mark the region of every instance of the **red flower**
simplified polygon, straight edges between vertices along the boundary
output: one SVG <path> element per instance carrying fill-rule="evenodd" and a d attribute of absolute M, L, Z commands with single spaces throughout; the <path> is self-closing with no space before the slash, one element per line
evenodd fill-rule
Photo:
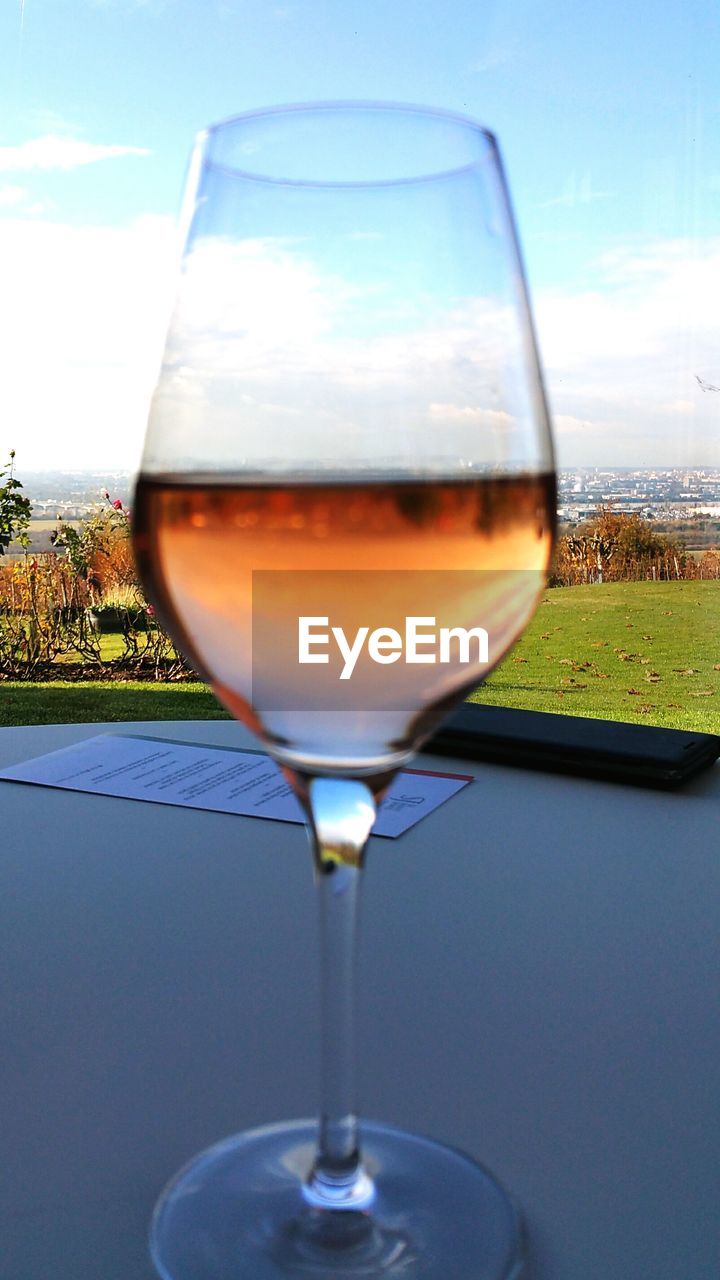
<path fill-rule="evenodd" d="M 151 617 L 154 617 L 155 613 L 154 607 L 152 605 L 148 605 L 146 609 L 147 614 Z"/>
<path fill-rule="evenodd" d="M 123 505 L 121 499 L 115 499 L 112 503 L 113 509 L 117 510 L 121 510 Z"/>

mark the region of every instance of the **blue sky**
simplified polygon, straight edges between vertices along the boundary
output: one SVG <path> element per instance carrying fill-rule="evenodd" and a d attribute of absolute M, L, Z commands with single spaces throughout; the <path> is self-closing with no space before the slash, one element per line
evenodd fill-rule
<path fill-rule="evenodd" d="M 720 10 L 715 0 L 582 4 L 574 0 L 423 0 L 362 0 L 29 0 L 5 0 L 0 20 L 0 451 L 14 446 L 20 466 L 135 466 L 171 295 L 175 221 L 191 137 L 203 125 L 250 108 L 281 102 L 344 97 L 421 102 L 470 114 L 498 132 L 505 157 L 530 279 L 562 465 L 720 465 L 720 394 L 701 387 L 720 385 Z"/>

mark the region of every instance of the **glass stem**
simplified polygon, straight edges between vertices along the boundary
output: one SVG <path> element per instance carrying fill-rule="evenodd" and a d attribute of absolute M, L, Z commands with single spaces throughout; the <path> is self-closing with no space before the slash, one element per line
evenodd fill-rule
<path fill-rule="evenodd" d="M 318 1145 L 314 1166 L 305 1189 L 305 1201 L 314 1208 L 365 1209 L 372 1202 L 374 1188 L 362 1165 L 358 1142 L 357 1120 L 354 1107 L 354 995 L 358 899 L 364 851 L 376 814 L 373 792 L 361 781 L 339 778 L 317 778 L 307 784 L 306 803 L 310 813 L 320 915 L 321 999 L 321 1100 Z"/>

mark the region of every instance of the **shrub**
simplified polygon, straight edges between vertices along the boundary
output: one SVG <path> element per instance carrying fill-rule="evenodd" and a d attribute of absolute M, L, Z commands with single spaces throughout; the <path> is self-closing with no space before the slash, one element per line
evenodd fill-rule
<path fill-rule="evenodd" d="M 0 489 L 0 555 L 14 541 L 23 547 L 23 555 L 0 566 L 0 676 L 24 679 L 46 678 L 59 658 L 66 674 L 74 661 L 77 674 L 93 676 L 125 672 L 164 680 L 188 678 L 194 673 L 156 622 L 153 609 L 146 602 L 136 573 L 130 534 L 130 513 L 119 499 L 112 500 L 105 489 L 102 501 L 76 526 L 61 521 L 51 538 L 54 551 L 34 557 L 28 553 L 27 530 L 32 510 L 30 501 L 18 493 L 21 483 L 13 478 L 13 454 L 0 476 L 9 475 Z M 110 614 L 122 639 L 120 651 L 109 658 L 100 638 Z"/>
<path fill-rule="evenodd" d="M 0 509 L 0 555 L 4 555 L 12 542 L 16 541 L 27 547 L 27 532 L 32 510 L 31 501 L 21 494 L 22 484 L 14 477 L 14 466 L 15 450 L 9 450 L 9 462 L 0 469 Z"/>
<path fill-rule="evenodd" d="M 577 585 L 615 581 L 650 580 L 669 580 L 695 576 L 694 563 L 681 547 L 653 529 L 652 525 L 639 514 L 617 513 L 608 505 L 594 519 L 585 522 L 574 531 L 561 537 L 557 547 L 551 585 Z"/>

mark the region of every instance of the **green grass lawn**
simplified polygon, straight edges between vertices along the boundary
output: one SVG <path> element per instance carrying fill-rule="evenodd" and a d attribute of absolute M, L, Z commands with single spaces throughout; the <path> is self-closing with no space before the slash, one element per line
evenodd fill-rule
<path fill-rule="evenodd" d="M 473 696 L 472 701 L 590 717 L 634 721 L 720 733 L 720 582 L 623 583 L 547 590 L 530 627 L 500 667 Z"/>
<path fill-rule="evenodd" d="M 165 684 L 152 682 L 91 681 L 79 683 L 58 680 L 44 683 L 0 682 L 0 726 L 64 723 L 158 720 L 225 719 L 230 718 L 203 684 L 195 682 Z"/>
<path fill-rule="evenodd" d="M 720 582 L 674 582 L 670 583 L 625 583 L 548 590 L 530 627 L 498 670 L 473 696 L 473 700 L 490 704 L 720 732 Z M 0 682 L 0 725 L 102 721 L 227 718 L 210 693 L 201 683 L 160 684 L 128 681 L 74 683 L 58 681 L 46 683 Z M 120 643 L 108 636 L 107 646 Z"/>

